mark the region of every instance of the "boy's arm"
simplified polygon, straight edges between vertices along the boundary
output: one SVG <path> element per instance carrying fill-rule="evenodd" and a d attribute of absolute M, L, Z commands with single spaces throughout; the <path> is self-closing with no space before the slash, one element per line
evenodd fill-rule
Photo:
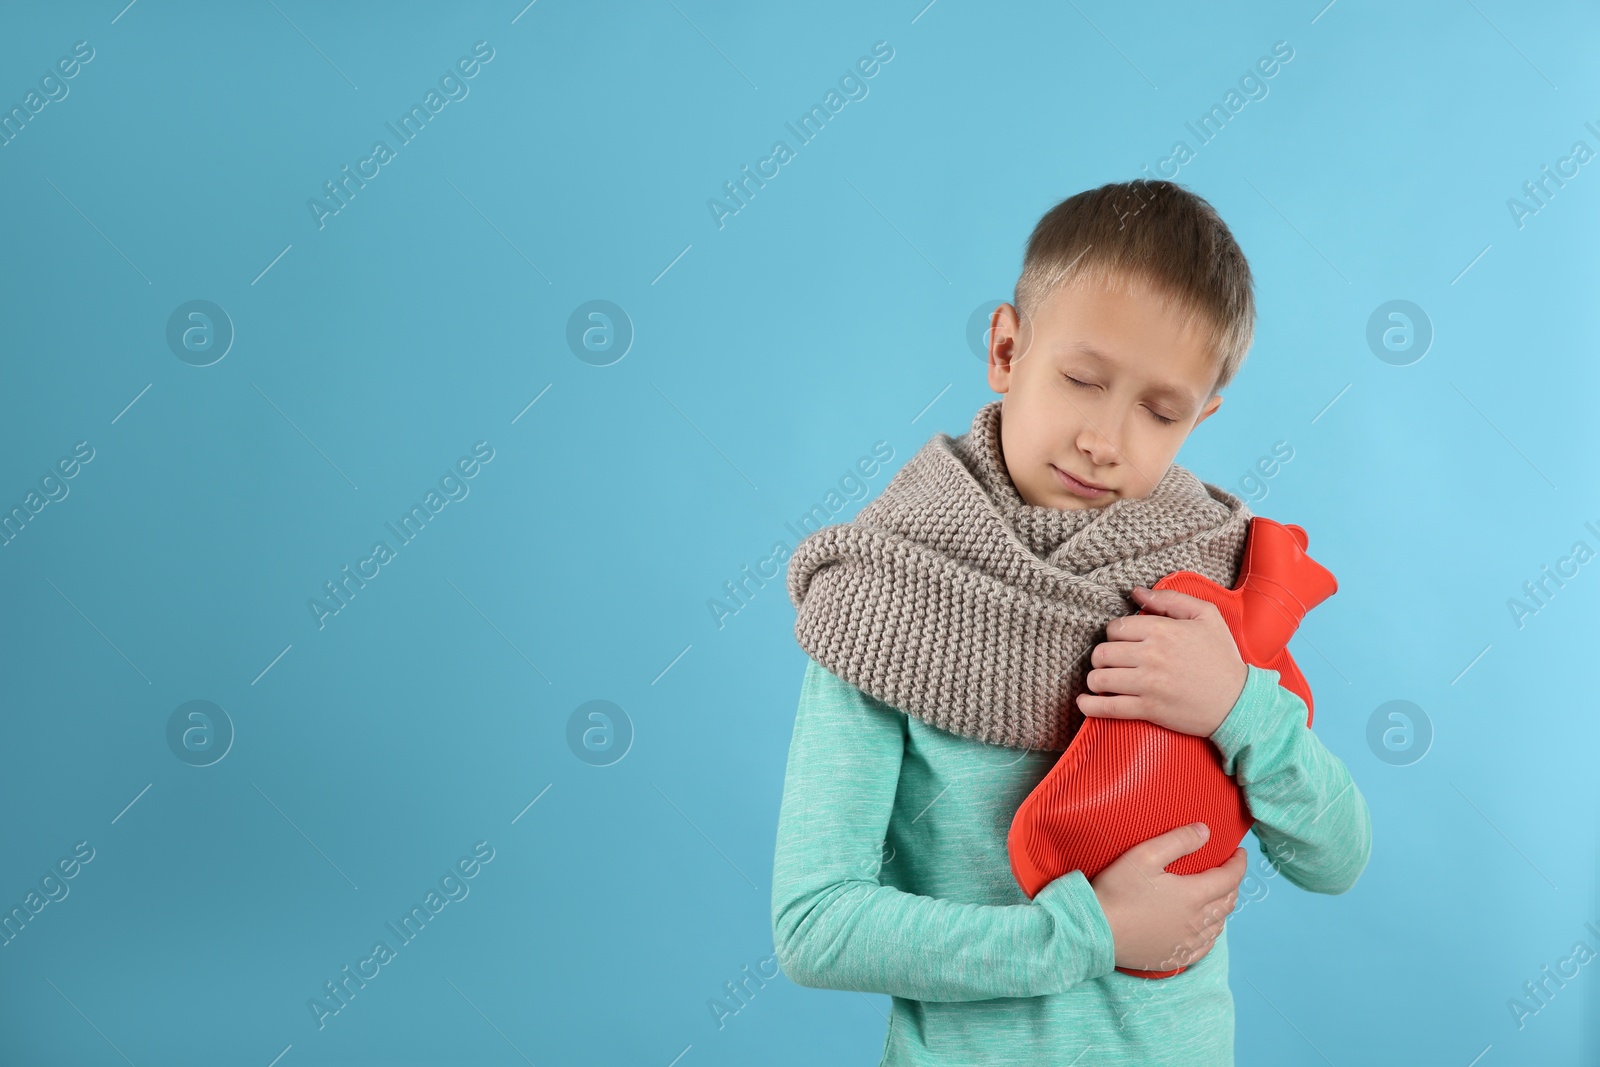
<path fill-rule="evenodd" d="M 806 986 L 882 993 L 924 1001 L 964 1001 L 1052 994 L 1115 969 L 1110 925 L 1082 871 L 1072 871 L 1050 883 L 1029 902 L 1011 905 L 979 905 L 908 893 L 878 882 L 883 844 L 897 789 L 905 735 L 904 715 L 838 678 L 812 660 L 806 670 L 789 755 L 776 839 L 772 900 L 774 945 L 781 968 L 793 981 Z"/>
<path fill-rule="evenodd" d="M 1239 782 L 1256 823 L 1253 828 L 1269 859 L 1293 884 L 1315 893 L 1340 894 L 1352 887 L 1367 864 L 1371 847 L 1371 822 L 1367 804 L 1344 765 L 1306 724 L 1308 707 L 1298 695 L 1278 684 L 1280 672 L 1249 664 L 1245 686 L 1231 711 L 1210 737 L 1223 756 L 1224 770 Z"/>

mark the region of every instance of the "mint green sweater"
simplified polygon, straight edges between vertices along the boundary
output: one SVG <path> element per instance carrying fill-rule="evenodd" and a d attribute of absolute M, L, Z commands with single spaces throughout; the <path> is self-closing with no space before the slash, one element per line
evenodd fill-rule
<path fill-rule="evenodd" d="M 1002 748 L 941 731 L 860 691 L 808 660 L 790 747 L 776 840 L 772 904 L 774 944 L 782 972 L 802 986 L 891 994 L 892 1010 L 880 1065 L 1232 1065 L 1235 1012 L 1228 982 L 1228 942 L 1224 932 L 1206 955 L 1173 978 L 1145 979 L 1115 971 L 1111 929 L 1088 880 L 1077 870 L 1053 880 L 1030 902 L 1011 874 L 1005 843 L 1012 815 L 1060 754 Z M 1257 821 L 1253 831 L 1288 881 L 1314 893 L 1339 894 L 1351 888 L 1369 860 L 1371 837 L 1369 809 L 1342 762 L 1307 727 L 1305 702 L 1278 684 L 1279 673 L 1251 666 L 1241 696 L 1212 737 Z"/>

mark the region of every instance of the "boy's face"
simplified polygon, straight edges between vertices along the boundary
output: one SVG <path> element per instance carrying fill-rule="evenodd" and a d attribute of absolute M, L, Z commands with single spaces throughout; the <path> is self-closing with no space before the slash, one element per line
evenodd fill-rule
<path fill-rule="evenodd" d="M 1021 497 L 1030 505 L 1072 509 L 1104 507 L 1119 498 L 1141 499 L 1163 478 L 1187 435 L 1220 406 L 1223 397 L 1210 393 L 1216 371 L 1197 328 L 1186 331 L 1175 314 L 1165 309 L 1142 282 L 1131 296 L 1076 282 L 1056 288 L 1037 311 L 1030 329 L 1021 327 L 1015 306 L 1003 303 L 995 312 L 989 348 L 988 382 L 1002 396 L 1000 436 L 1006 468 Z M 1064 475 L 1101 487 L 1098 491 L 1075 489 Z"/>

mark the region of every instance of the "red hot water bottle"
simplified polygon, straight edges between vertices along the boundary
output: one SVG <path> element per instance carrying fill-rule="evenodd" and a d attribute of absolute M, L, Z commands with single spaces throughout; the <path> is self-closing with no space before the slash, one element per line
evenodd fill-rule
<path fill-rule="evenodd" d="M 1147 721 L 1090 716 L 1084 722 L 1054 766 L 1025 799 L 1014 816 L 1006 841 L 1015 879 L 1030 899 L 1055 878 L 1076 869 L 1091 879 L 1132 846 L 1186 824 L 1205 821 L 1211 833 L 1203 847 L 1166 865 L 1166 872 L 1191 875 L 1218 866 L 1230 857 L 1254 822 L 1239 786 L 1223 769 L 1222 756 L 1209 738 L 1179 733 Z M 1334 576 L 1304 552 L 1309 539 L 1301 527 L 1252 516 L 1236 586 L 1230 590 L 1193 571 L 1174 571 L 1151 588 L 1177 590 L 1215 603 L 1232 633 L 1243 661 L 1278 672 L 1283 686 L 1304 700 L 1311 726 L 1312 694 L 1286 645 L 1305 614 L 1338 590 Z M 1123 973 L 1148 978 L 1167 978 L 1185 969 L 1150 971 L 1118 967 Z"/>

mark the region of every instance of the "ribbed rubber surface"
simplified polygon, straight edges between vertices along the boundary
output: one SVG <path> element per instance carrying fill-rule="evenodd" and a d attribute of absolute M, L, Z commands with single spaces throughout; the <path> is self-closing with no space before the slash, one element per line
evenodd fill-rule
<path fill-rule="evenodd" d="M 1204 821 L 1211 830 L 1206 845 L 1164 867 L 1174 874 L 1200 873 L 1226 861 L 1254 823 L 1240 788 L 1223 770 L 1222 756 L 1209 738 L 1182 734 L 1142 720 L 1088 717 L 1054 767 L 1020 805 L 1007 836 L 1013 875 L 1031 900 L 1046 884 L 1074 869 L 1091 879 L 1132 846 L 1185 824 Z M 1191 571 L 1174 572 L 1154 584 L 1153 589 L 1174 589 L 1216 603 L 1247 663 L 1279 672 L 1281 684 L 1305 700 L 1311 725 L 1312 693 L 1285 646 L 1305 613 L 1338 590 L 1334 576 L 1304 553 L 1307 537 L 1301 528 L 1254 516 L 1236 586 L 1231 591 Z M 1157 979 L 1185 970 L 1144 971 L 1118 967 L 1123 973 Z"/>

